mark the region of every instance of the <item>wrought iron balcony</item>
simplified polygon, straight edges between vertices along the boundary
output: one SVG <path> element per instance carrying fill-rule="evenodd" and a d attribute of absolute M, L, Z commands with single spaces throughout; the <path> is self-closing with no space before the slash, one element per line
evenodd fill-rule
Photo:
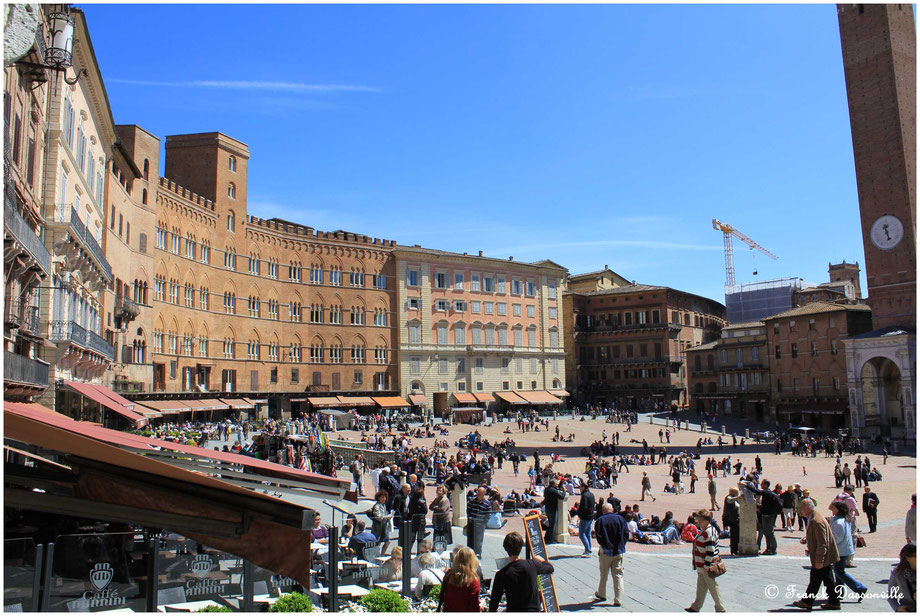
<path fill-rule="evenodd" d="M 48 365 L 25 356 L 16 354 L 9 351 L 4 351 L 4 381 L 22 383 L 44 387 L 48 386 L 49 370 Z"/>
<path fill-rule="evenodd" d="M 102 355 L 110 361 L 114 361 L 115 356 L 114 347 L 103 338 L 97 334 L 85 329 L 74 321 L 52 321 L 51 326 L 51 334 L 50 339 L 53 341 L 69 341 L 78 346 L 98 353 Z"/>
<path fill-rule="evenodd" d="M 111 267 L 107 260 L 101 247 L 70 204 L 57 204 L 55 208 L 54 217 L 54 222 L 61 223 L 68 223 L 74 235 L 83 245 L 97 263 L 102 271 L 107 281 L 112 281 L 112 272 Z"/>
<path fill-rule="evenodd" d="M 4 324 L 12 329 L 21 327 L 22 323 L 22 305 L 20 300 L 13 300 L 11 301 L 7 301 L 4 308 Z"/>
<path fill-rule="evenodd" d="M 49 252 L 40 239 L 17 210 L 16 203 L 15 190 L 10 182 L 6 182 L 4 192 L 4 228 L 5 234 L 10 236 L 21 245 L 23 250 L 31 257 L 46 274 L 50 272 L 51 257 Z"/>

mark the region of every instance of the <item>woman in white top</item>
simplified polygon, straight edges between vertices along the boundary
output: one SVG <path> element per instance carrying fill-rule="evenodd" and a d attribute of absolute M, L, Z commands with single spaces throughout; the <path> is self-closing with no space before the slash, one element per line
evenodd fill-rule
<path fill-rule="evenodd" d="M 431 588 L 442 583 L 444 575 L 444 571 L 437 568 L 438 559 L 431 552 L 425 552 L 419 558 L 419 564 L 420 570 L 414 592 L 416 598 L 421 599 L 426 597 Z"/>

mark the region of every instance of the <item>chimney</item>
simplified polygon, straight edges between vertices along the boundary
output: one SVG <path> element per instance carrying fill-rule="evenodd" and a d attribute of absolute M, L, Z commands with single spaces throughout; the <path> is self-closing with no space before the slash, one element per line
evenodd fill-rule
<path fill-rule="evenodd" d="M 509 256 L 509 261 L 513 261 L 514 259 L 514 257 L 513 256 Z"/>
<path fill-rule="evenodd" d="M 483 251 L 481 250 L 479 251 L 478 252 L 478 256 L 481 257 L 483 256 Z"/>
<path fill-rule="evenodd" d="M 604 270 L 608 270 L 609 269 L 609 265 L 605 264 L 604 266 Z"/>

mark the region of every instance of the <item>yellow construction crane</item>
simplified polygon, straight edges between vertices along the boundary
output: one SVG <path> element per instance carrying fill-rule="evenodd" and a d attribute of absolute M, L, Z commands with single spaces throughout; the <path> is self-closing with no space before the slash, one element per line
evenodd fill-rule
<path fill-rule="evenodd" d="M 726 281 L 725 283 L 726 287 L 736 285 L 734 269 L 733 246 L 732 236 L 736 237 L 751 248 L 759 251 L 774 260 L 779 258 L 755 242 L 750 238 L 729 224 L 713 219 L 712 222 L 713 228 L 723 233 L 723 239 L 725 258 Z"/>

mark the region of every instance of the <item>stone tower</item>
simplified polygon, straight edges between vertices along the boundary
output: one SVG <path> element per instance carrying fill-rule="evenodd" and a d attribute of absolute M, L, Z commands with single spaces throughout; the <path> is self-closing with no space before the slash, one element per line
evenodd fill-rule
<path fill-rule="evenodd" d="M 912 4 L 859 4 L 837 6 L 855 163 L 858 195 L 866 264 L 868 300 L 873 309 L 874 328 L 896 325 L 914 325 L 916 312 L 916 257 L 915 253 L 916 209 L 916 34 Z"/>

